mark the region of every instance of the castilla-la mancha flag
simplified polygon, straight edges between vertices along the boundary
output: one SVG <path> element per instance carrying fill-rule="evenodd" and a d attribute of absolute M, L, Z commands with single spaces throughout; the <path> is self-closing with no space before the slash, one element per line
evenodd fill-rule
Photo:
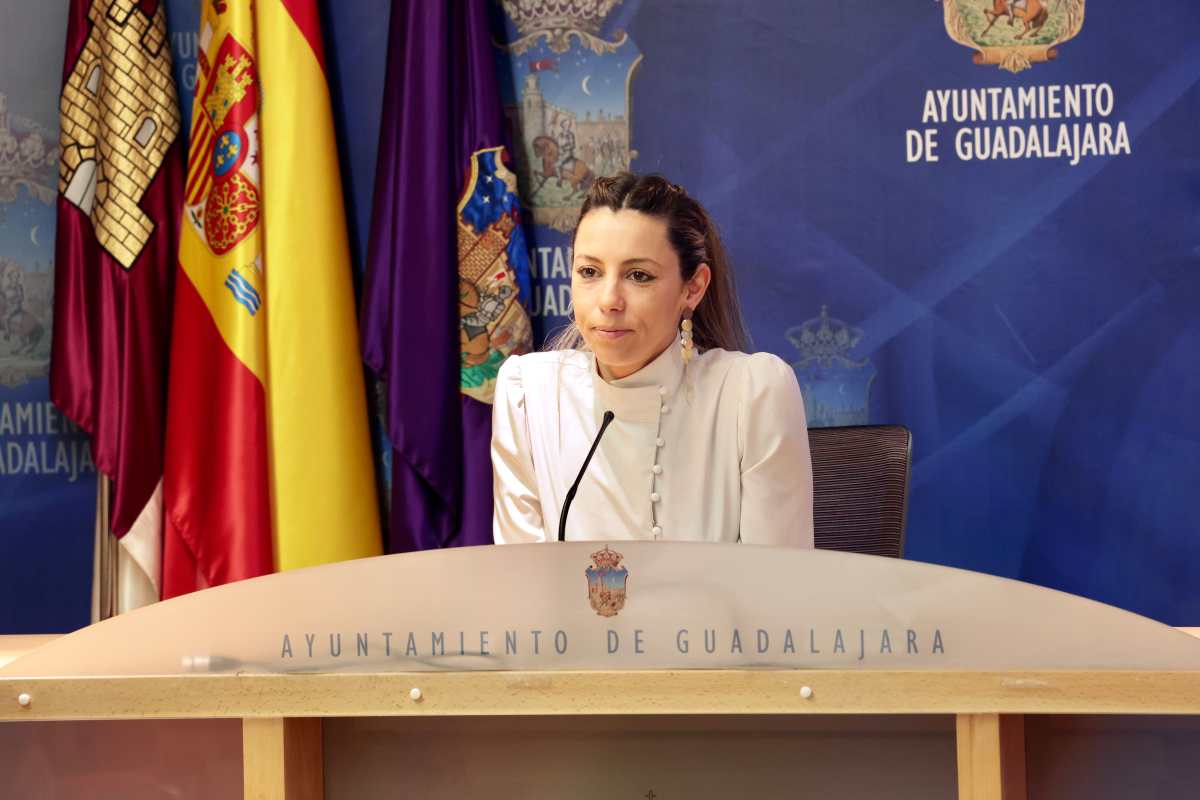
<path fill-rule="evenodd" d="M 370 450 L 341 187 L 316 0 L 205 0 L 201 12 L 196 89 L 180 240 L 171 362 L 164 497 L 167 515 L 164 559 L 165 597 L 270 572 L 381 553 L 377 503 Z"/>
<path fill-rule="evenodd" d="M 55 265 L 55 310 L 50 372 L 50 399 L 92 437 L 95 461 L 102 475 L 97 547 L 98 563 L 115 535 L 120 541 L 118 567 L 96 581 L 117 581 L 117 592 L 93 612 L 102 617 L 158 599 L 162 533 L 161 488 L 171 301 L 183 171 L 181 126 L 163 3 L 128 0 L 71 0 L 60 106 L 61 148 Z"/>

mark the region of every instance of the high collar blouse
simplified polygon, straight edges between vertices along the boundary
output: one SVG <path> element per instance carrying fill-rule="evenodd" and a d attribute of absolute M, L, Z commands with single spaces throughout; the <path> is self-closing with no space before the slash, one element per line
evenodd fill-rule
<path fill-rule="evenodd" d="M 557 541 L 560 509 L 608 410 L 615 415 L 582 479 L 570 509 L 566 530 L 566 540 L 662 539 L 813 546 L 812 478 L 803 400 L 793 370 L 779 358 L 766 352 L 750 355 L 716 349 L 702 352 L 684 366 L 678 341 L 636 374 L 611 382 L 601 379 L 591 352 L 564 350 L 509 357 L 499 371 L 493 412 L 494 536 L 496 543 Z"/>

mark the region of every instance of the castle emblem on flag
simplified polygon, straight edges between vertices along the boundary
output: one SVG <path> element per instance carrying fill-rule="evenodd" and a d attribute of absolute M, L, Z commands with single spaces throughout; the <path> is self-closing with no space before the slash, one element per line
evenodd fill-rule
<path fill-rule="evenodd" d="M 975 50 L 973 59 L 976 64 L 996 65 L 1014 74 L 1029 68 L 1035 63 L 1048 61 L 1058 56 L 1057 46 L 1075 37 L 1083 26 L 1085 0 L 942 0 L 945 28 L 953 41 Z"/>
<path fill-rule="evenodd" d="M 88 11 L 91 33 L 62 90 L 60 105 L 62 125 L 59 193 L 91 218 L 97 242 L 124 267 L 129 270 L 153 233 L 153 222 L 139 204 L 181 128 L 171 69 L 170 53 L 161 19 L 156 18 L 165 12 L 159 3 L 149 13 L 132 0 L 96 0 Z M 103 134 L 105 127 L 120 130 L 118 137 Z M 116 52 L 120 61 L 111 60 Z"/>
<path fill-rule="evenodd" d="M 522 293 L 529 295 L 528 251 L 520 225 L 520 209 L 515 176 L 503 163 L 503 147 L 495 147 L 472 153 L 470 177 L 457 209 L 461 375 L 461 390 L 480 402 L 491 403 L 494 397 L 495 381 L 501 364 L 508 355 L 528 352 L 532 345 L 532 329 L 527 315 L 519 300 Z"/>
<path fill-rule="evenodd" d="M 254 84 L 253 65 L 247 53 L 235 54 L 235 45 L 230 45 L 227 50 L 224 45 L 218 57 L 221 61 L 214 80 L 205 96 L 203 105 L 211 124 L 219 128 L 229 112 L 243 100 Z M 227 42 L 234 41 L 227 38 Z"/>
<path fill-rule="evenodd" d="M 584 571 L 588 581 L 588 591 L 589 603 L 600 617 L 615 617 L 624 607 L 627 595 L 628 569 L 620 565 L 623 556 L 606 545 L 603 549 L 590 555 L 594 564 Z"/>

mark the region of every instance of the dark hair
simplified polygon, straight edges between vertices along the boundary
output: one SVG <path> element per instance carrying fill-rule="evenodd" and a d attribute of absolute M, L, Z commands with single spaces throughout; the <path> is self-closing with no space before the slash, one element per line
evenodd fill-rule
<path fill-rule="evenodd" d="M 693 339 L 697 347 L 705 350 L 714 348 L 747 351 L 751 345 L 742 320 L 730 262 L 714 222 L 704 208 L 681 187 L 658 175 L 639 175 L 623 172 L 613 176 L 598 178 L 591 185 L 580 210 L 579 222 L 593 209 L 599 208 L 635 210 L 663 220 L 666 224 L 669 241 L 679 260 L 683 281 L 691 280 L 700 264 L 707 264 L 711 272 L 711 281 L 703 298 L 693 313 Z M 575 348 L 582 344 L 582 336 L 573 324 L 554 336 L 549 344 L 551 349 Z"/>

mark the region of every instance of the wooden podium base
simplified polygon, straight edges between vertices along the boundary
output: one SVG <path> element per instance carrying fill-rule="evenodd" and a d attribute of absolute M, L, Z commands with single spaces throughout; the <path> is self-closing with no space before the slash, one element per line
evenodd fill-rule
<path fill-rule="evenodd" d="M 1024 715 L 1004 714 L 961 714 L 956 719 L 958 788 L 960 800 L 1026 800 L 1026 787 Z"/>
<path fill-rule="evenodd" d="M 738 718 L 742 734 L 781 728 L 807 717 L 937 717 L 954 720 L 953 733 L 943 725 L 944 737 L 954 736 L 958 796 L 967 800 L 1024 800 L 1026 793 L 1025 715 L 1085 716 L 1122 715 L 1200 715 L 1200 671 L 1106 670 L 977 671 L 957 670 L 759 670 L 421 672 L 360 674 L 202 674 L 178 676 L 0 678 L 0 721 L 203 719 L 242 719 L 244 797 L 313 800 L 324 797 L 330 766 L 325 736 L 333 718 L 344 732 L 346 718 L 407 719 L 409 733 L 439 721 L 442 734 L 468 726 L 469 718 L 497 721 L 490 735 L 504 736 L 505 720 L 566 720 L 566 729 L 586 730 L 604 717 L 643 720 L 652 728 L 658 720 L 694 719 L 699 734 L 719 720 Z M 807 731 L 810 744 L 821 734 Z"/>
<path fill-rule="evenodd" d="M 274 800 L 279 797 L 288 800 L 321 800 L 324 796 L 324 783 L 322 729 L 322 718 L 268 718 L 243 720 L 243 775 L 245 800 Z"/>
<path fill-rule="evenodd" d="M 227 716 L 243 716 L 245 798 L 323 798 L 322 717 L 471 717 L 609 715 L 824 715 L 955 714 L 956 724 L 958 796 L 966 800 L 1025 800 L 1024 714 L 1200 714 L 1200 695 L 1193 690 L 1199 676 L 1191 672 L 1052 671 L 1023 673 L 835 671 L 658 671 L 654 672 L 516 672 L 205 676 L 155 678 L 11 680 L 10 692 L 23 688 L 36 698 L 28 712 L 44 719 Z"/>

